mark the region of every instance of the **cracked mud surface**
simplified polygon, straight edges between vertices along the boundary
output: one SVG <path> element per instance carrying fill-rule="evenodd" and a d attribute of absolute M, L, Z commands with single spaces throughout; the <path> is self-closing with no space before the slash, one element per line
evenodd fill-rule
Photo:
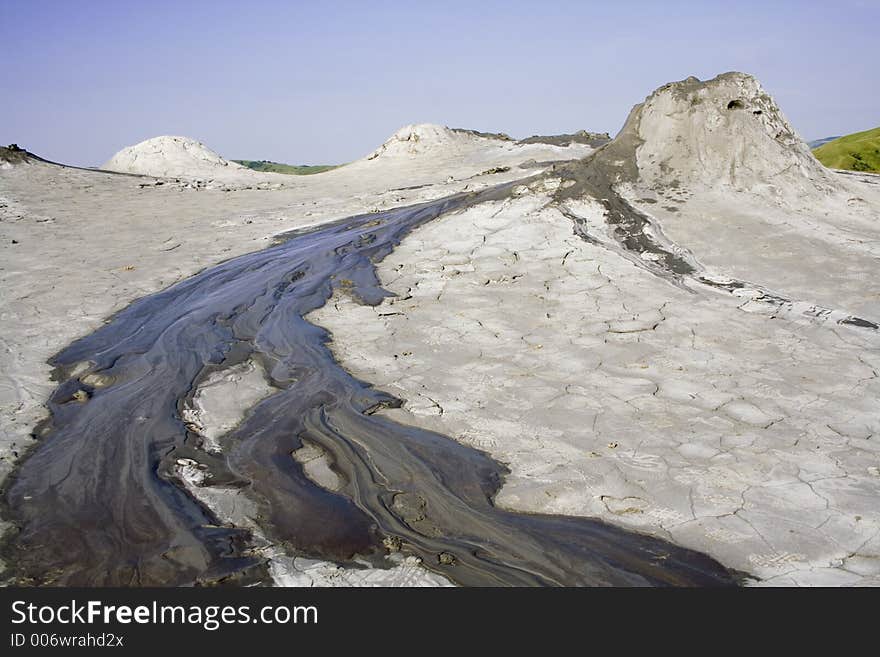
<path fill-rule="evenodd" d="M 357 381 L 336 365 L 323 345 L 327 334 L 302 318 L 341 290 L 368 306 L 378 305 L 387 294 L 379 287 L 373 266 L 410 230 L 441 215 L 506 196 L 509 186 L 412 207 L 352 218 L 298 234 L 279 246 L 231 260 L 129 306 L 98 331 L 75 342 L 52 359 L 61 382 L 49 401 L 52 419 L 41 442 L 17 471 L 7 494 L 8 516 L 19 529 L 6 548 L 20 582 L 63 584 L 173 584 L 258 578 L 268 565 L 250 543 L 256 531 L 291 553 L 335 562 L 384 564 L 388 542 L 459 584 L 731 584 L 735 577 L 712 560 L 659 539 L 622 530 L 599 521 L 547 515 L 523 515 L 499 509 L 492 502 L 506 470 L 488 456 L 435 433 L 400 425 L 375 412 L 397 401 Z M 204 450 L 205 427 L 186 420 L 187 399 L 195 406 L 219 368 L 243 377 L 241 363 L 258 360 L 275 392 L 256 404 L 238 427 Z M 303 447 L 303 439 L 329 453 L 345 481 L 337 494 L 314 485 L 291 454 Z M 207 503 L 194 489 L 242 490 L 245 498 L 227 509 L 226 516 L 244 515 L 249 522 L 217 527 L 219 500 Z"/>
<path fill-rule="evenodd" d="M 563 181 L 550 179 L 506 201 L 444 217 L 415 231 L 377 268 L 383 284 L 398 296 L 369 309 L 340 296 L 309 317 L 335 335 L 331 346 L 338 359 L 358 377 L 373 382 L 406 401 L 402 408 L 382 411 L 392 419 L 448 434 L 507 463 L 512 471 L 495 500 L 500 506 L 521 511 L 586 515 L 654 534 L 717 557 L 726 566 L 754 574 L 766 585 L 860 585 L 880 583 L 880 465 L 878 396 L 880 392 L 880 337 L 876 331 L 798 312 L 780 313 L 778 304 L 748 305 L 737 295 L 683 282 L 694 269 L 677 272 L 658 267 L 663 260 L 636 261 L 615 244 L 616 225 L 607 226 L 592 243 L 573 233 L 570 211 L 555 201 Z M 596 231 L 608 216 L 596 201 L 578 207 Z"/>

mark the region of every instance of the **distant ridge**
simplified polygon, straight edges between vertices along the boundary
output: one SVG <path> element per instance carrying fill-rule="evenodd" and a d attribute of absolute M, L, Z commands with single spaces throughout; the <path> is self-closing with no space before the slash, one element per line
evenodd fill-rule
<path fill-rule="evenodd" d="M 11 144 L 5 147 L 0 147 L 0 163 L 8 165 L 18 164 L 27 162 L 33 156 L 27 151 L 21 148 L 16 144 Z"/>
<path fill-rule="evenodd" d="M 254 171 L 276 173 L 290 175 L 311 175 L 338 168 L 344 165 L 292 165 L 264 160 L 240 160 L 232 160 L 232 161 Z"/>
<path fill-rule="evenodd" d="M 815 149 L 825 144 L 838 139 L 842 136 L 832 136 L 807 142 L 807 144 L 811 149 Z"/>
<path fill-rule="evenodd" d="M 516 143 L 523 144 L 532 144 L 532 143 L 553 145 L 565 147 L 575 143 L 584 144 L 595 148 L 603 145 L 611 141 L 611 136 L 607 133 L 597 133 L 581 130 L 575 133 L 546 136 L 537 135 L 520 140 Z"/>

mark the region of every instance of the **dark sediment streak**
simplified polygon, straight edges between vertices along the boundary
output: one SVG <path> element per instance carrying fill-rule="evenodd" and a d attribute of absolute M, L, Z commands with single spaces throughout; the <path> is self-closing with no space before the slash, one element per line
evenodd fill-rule
<path fill-rule="evenodd" d="M 477 194 L 459 195 L 428 204 L 357 217 L 297 234 L 278 246 L 231 260 L 132 304 L 96 332 L 75 342 L 53 358 L 60 384 L 49 401 L 52 418 L 40 442 L 10 480 L 4 513 L 17 528 L 6 540 L 4 555 L 18 583 L 77 585 L 178 585 L 266 579 L 263 561 L 248 551 L 249 532 L 216 524 L 220 521 L 182 489 L 174 474 L 177 458 L 193 457 L 210 467 L 214 484 L 240 487 L 260 510 L 255 520 L 267 538 L 294 553 L 346 563 L 356 557 L 383 564 L 382 537 L 398 537 L 404 551 L 421 556 L 426 565 L 463 585 L 527 584 L 720 585 L 735 583 L 734 575 L 704 555 L 590 519 L 510 513 L 496 508 L 492 501 L 507 470 L 487 455 L 437 434 L 394 423 L 372 410 L 400 402 L 353 378 L 336 364 L 326 346 L 328 333 L 302 319 L 340 288 L 365 304 L 378 304 L 387 294 L 379 285 L 374 267 L 411 229 L 442 214 L 506 195 L 509 185 Z M 179 417 L 182 404 L 209 373 L 250 358 L 260 360 L 276 393 L 260 402 L 237 429 L 223 439 L 223 455 L 207 455 Z M 291 455 L 303 438 L 319 444 L 330 455 L 345 484 L 337 494 L 322 489 L 307 479 Z M 88 386 L 89 374 L 100 374 L 106 386 Z"/>
<path fill-rule="evenodd" d="M 792 311 L 796 300 L 753 283 L 732 278 L 719 282 L 706 275 L 705 269 L 693 255 L 667 238 L 655 220 L 625 199 L 617 190 L 618 183 L 636 181 L 638 173 L 634 166 L 634 151 L 637 140 L 633 129 L 625 127 L 615 140 L 587 158 L 573 163 L 566 163 L 558 169 L 558 175 L 572 184 L 560 187 L 554 197 L 559 211 L 573 222 L 575 234 L 590 244 L 608 247 L 609 245 L 588 231 L 585 219 L 570 210 L 566 201 L 587 198 L 596 199 L 603 206 L 605 223 L 618 255 L 685 290 L 694 291 L 688 283 L 693 282 L 730 293 L 746 288 L 761 293 L 753 299 L 783 312 Z M 873 321 L 839 312 L 837 323 L 863 329 L 880 330 L 880 325 Z M 810 303 L 811 308 L 805 314 L 814 319 L 824 319 L 832 315 L 834 310 Z M 628 126 L 639 116 L 639 110 L 636 106 L 628 121 Z"/>

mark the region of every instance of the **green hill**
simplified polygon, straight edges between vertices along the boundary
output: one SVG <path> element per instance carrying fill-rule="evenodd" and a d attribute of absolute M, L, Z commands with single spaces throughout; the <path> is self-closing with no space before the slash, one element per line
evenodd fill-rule
<path fill-rule="evenodd" d="M 291 165 L 262 160 L 263 161 L 243 160 L 232 160 L 235 162 L 255 171 L 276 173 L 294 175 L 306 175 L 315 174 L 334 169 L 342 165 Z"/>
<path fill-rule="evenodd" d="M 825 167 L 855 171 L 880 173 L 880 127 L 874 129 L 845 136 L 825 144 L 813 150 L 815 156 Z"/>

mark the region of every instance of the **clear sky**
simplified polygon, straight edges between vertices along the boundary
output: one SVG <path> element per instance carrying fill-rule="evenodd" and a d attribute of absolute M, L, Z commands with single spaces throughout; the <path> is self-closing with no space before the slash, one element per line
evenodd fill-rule
<path fill-rule="evenodd" d="M 0 0 L 0 144 L 15 142 L 44 157 L 69 164 L 99 165 L 122 147 L 162 133 L 195 137 L 228 158 L 267 159 L 291 163 L 338 163 L 364 156 L 403 124 L 425 122 L 524 136 L 585 130 L 617 132 L 631 107 L 663 83 L 695 75 L 703 80 L 730 69 L 756 74 L 806 140 L 880 126 L 880 76 L 877 57 L 880 0 L 697 0 L 569 2 L 537 1 L 340 2 L 322 1 Z"/>

